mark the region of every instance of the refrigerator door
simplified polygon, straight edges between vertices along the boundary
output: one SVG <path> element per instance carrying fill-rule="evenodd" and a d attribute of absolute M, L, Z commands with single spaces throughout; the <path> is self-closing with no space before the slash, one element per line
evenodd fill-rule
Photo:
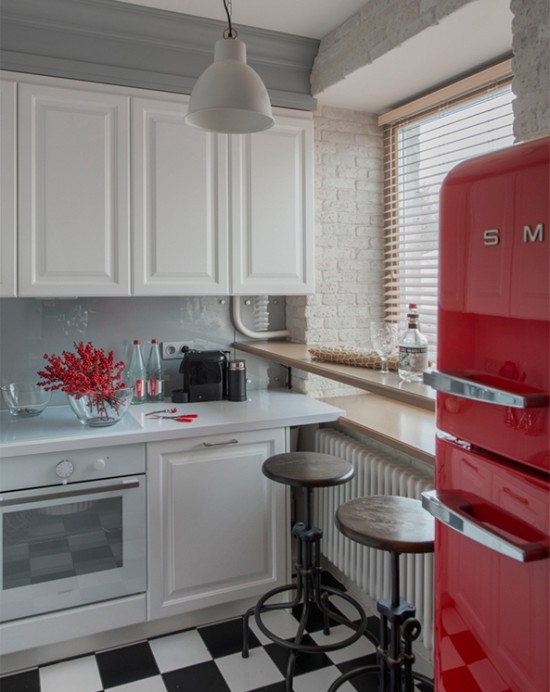
<path fill-rule="evenodd" d="M 428 493 L 423 503 L 440 520 L 436 524 L 435 590 L 436 636 L 435 667 L 436 689 L 440 692 L 542 692 L 548 690 L 550 637 L 549 558 L 549 483 L 544 474 L 526 471 L 521 466 L 467 450 L 454 443 L 437 439 L 436 492 Z"/>
<path fill-rule="evenodd" d="M 437 421 L 438 428 L 460 439 L 535 468 L 550 471 L 549 437 L 550 343 L 550 213 L 549 193 L 550 138 L 544 138 L 459 164 L 447 177 L 442 187 L 441 208 L 438 371 L 426 379 L 439 389 Z"/>

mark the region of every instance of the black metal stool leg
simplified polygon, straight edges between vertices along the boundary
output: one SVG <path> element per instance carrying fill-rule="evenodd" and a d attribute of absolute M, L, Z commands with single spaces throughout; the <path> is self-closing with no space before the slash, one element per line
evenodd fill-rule
<path fill-rule="evenodd" d="M 377 659 L 380 671 L 379 682 L 379 691 L 383 692 L 387 689 L 388 673 L 387 665 L 388 647 L 388 624 L 386 615 L 381 613 L 380 615 L 379 638 L 380 640 L 377 649 Z"/>
<path fill-rule="evenodd" d="M 391 690 L 401 690 L 401 665 L 400 628 L 395 625 L 398 624 L 392 619 L 392 626 L 390 632 L 389 665 Z M 391 612 L 394 613 L 399 606 L 400 602 L 399 587 L 399 554 L 395 553 L 390 553 L 391 565 L 391 583 L 392 587 L 391 604 Z"/>
<path fill-rule="evenodd" d="M 293 683 L 295 668 L 296 658 L 297 652 L 294 650 L 292 650 L 289 656 L 285 678 L 285 692 L 293 692 Z"/>
<path fill-rule="evenodd" d="M 297 546 L 296 563 L 296 584 L 279 587 L 265 594 L 262 600 L 255 605 L 249 608 L 243 615 L 243 635 L 242 658 L 249 658 L 249 619 L 252 614 L 255 614 L 259 607 L 260 611 L 263 612 L 270 610 L 287 609 L 291 609 L 297 606 L 302 600 L 303 588 L 303 545 L 301 540 L 298 540 Z M 288 602 L 265 605 L 262 603 L 277 594 L 291 589 L 296 588 L 296 594 L 293 600 Z M 301 522 L 294 525 L 292 531 L 293 536 L 297 539 L 306 526 Z"/>
<path fill-rule="evenodd" d="M 404 673 L 404 692 L 413 692 L 414 687 L 412 667 L 415 659 L 412 649 L 412 642 L 419 637 L 421 630 L 420 622 L 415 618 L 410 618 L 403 623 L 401 630 L 403 645 L 403 657 L 404 663 L 403 667 Z"/>

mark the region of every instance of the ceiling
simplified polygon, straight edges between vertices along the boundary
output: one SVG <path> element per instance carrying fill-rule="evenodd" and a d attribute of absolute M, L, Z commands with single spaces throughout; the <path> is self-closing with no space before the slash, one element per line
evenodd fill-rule
<path fill-rule="evenodd" d="M 512 13 L 506 0 L 473 0 L 452 14 L 369 64 L 350 74 L 344 79 L 315 96 L 320 104 L 375 113 L 381 113 L 432 88 L 446 83 L 511 54 L 512 42 Z M 237 26 L 242 25 L 319 39 L 339 26 L 366 4 L 365 0 L 234 0 L 232 7 L 232 21 Z M 117 0 L 120 1 L 224 21 L 226 17 L 222 0 Z"/>
<path fill-rule="evenodd" d="M 234 0 L 232 7 L 232 20 L 236 26 L 243 25 L 307 37 L 320 39 L 341 24 L 365 4 L 367 0 Z M 226 22 L 226 15 L 222 0 L 118 0 L 124 2 L 182 13 Z"/>

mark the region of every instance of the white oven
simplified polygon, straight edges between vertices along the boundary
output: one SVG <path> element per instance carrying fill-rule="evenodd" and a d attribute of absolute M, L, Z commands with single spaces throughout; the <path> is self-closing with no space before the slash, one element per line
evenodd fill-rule
<path fill-rule="evenodd" d="M 0 565 L 0 621 L 5 622 L 146 592 L 146 530 L 145 445 L 134 444 L 54 453 L 45 453 L 3 458 L 0 462 Z"/>

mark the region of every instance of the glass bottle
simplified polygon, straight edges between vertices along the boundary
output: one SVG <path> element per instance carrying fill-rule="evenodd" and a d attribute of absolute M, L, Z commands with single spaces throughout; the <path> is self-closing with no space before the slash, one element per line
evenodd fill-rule
<path fill-rule="evenodd" d="M 127 384 L 134 387 L 134 392 L 131 404 L 140 404 L 146 401 L 146 372 L 141 347 L 141 342 L 138 338 L 133 341 L 129 365 L 127 371 Z"/>
<path fill-rule="evenodd" d="M 398 373 L 401 379 L 408 382 L 422 381 L 423 375 L 423 371 L 427 368 L 428 340 L 420 331 L 419 318 L 416 304 L 410 304 L 407 315 L 408 325 L 399 342 L 399 362 Z"/>
<path fill-rule="evenodd" d="M 160 356 L 159 345 L 157 339 L 152 339 L 150 353 L 148 359 L 146 371 L 147 381 L 147 399 L 150 401 L 163 401 L 164 391 L 163 367 Z"/>

